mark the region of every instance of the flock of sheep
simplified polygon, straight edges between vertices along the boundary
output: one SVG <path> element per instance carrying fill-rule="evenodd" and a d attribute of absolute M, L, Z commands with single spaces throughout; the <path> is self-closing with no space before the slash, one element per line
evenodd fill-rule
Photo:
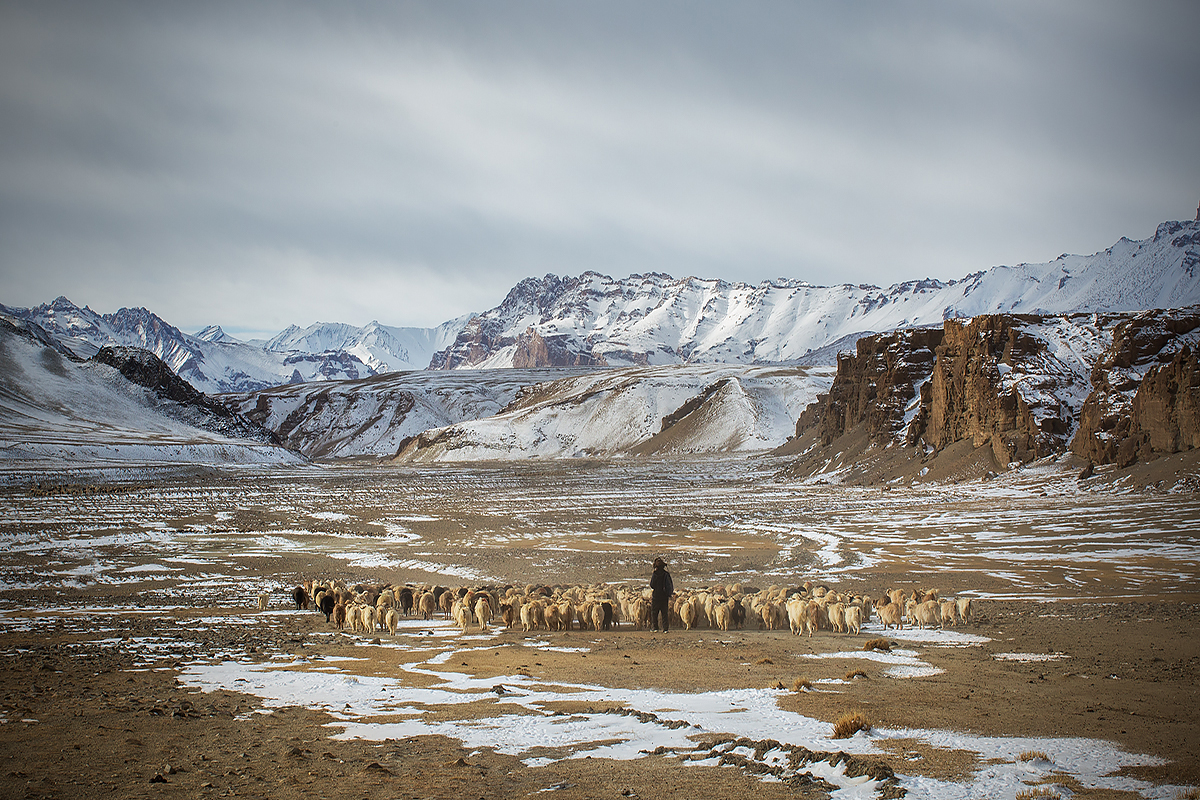
<path fill-rule="evenodd" d="M 349 586 L 339 580 L 310 580 L 292 590 L 292 598 L 298 610 L 314 605 L 340 630 L 366 633 L 386 629 L 394 635 L 402 615 L 432 619 L 438 612 L 454 620 L 464 632 L 473 624 L 485 632 L 493 621 L 526 631 L 605 630 L 627 623 L 637 630 L 650 628 L 650 589 L 600 585 L 449 588 L 438 586 Z M 936 590 L 890 590 L 876 601 L 862 595 L 843 594 L 807 581 L 800 587 L 758 589 L 737 584 L 676 592 L 670 599 L 671 625 L 685 628 L 742 629 L 749 623 L 765 630 L 789 628 L 793 634 L 812 634 L 820 629 L 857 635 L 874 612 L 885 628 L 910 626 L 943 628 L 970 621 L 972 598 L 943 599 Z M 268 596 L 259 595 L 260 609 L 266 607 Z"/>

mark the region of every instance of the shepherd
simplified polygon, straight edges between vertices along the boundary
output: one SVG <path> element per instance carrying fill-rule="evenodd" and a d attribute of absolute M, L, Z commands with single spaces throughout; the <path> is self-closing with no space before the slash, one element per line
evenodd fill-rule
<path fill-rule="evenodd" d="M 653 563 L 654 570 L 650 582 L 652 592 L 651 611 L 651 627 L 656 633 L 659 629 L 659 615 L 661 614 L 661 629 L 664 633 L 668 631 L 669 625 L 669 601 L 673 591 L 673 581 L 662 558 L 656 558 Z"/>

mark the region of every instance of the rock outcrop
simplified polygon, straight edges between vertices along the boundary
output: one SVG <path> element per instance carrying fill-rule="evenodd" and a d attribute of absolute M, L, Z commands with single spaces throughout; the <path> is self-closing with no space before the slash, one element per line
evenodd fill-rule
<path fill-rule="evenodd" d="M 928 385 L 922 388 L 921 408 L 905 435 L 909 444 L 922 442 L 938 452 L 957 442 L 969 439 L 974 447 L 990 447 L 997 463 L 1027 462 L 1065 449 L 1074 417 L 1070 408 L 1058 398 L 1059 390 L 1068 388 L 1071 381 L 1046 370 L 1042 358 L 1048 342 L 1034 334 L 1047 321 L 1043 317 L 1031 315 L 983 315 L 970 320 L 947 320 Z M 1019 375 L 1020 380 L 1007 379 Z"/>
<path fill-rule="evenodd" d="M 935 349 L 944 337 L 941 329 L 932 328 L 885 333 L 859 339 L 856 345 L 856 355 L 839 355 L 837 375 L 829 392 L 808 408 L 797 422 L 797 436 L 815 426 L 822 444 L 827 445 L 857 426 L 864 425 L 870 438 L 880 444 L 892 440 L 903 427 L 907 410 L 934 367 Z"/>
<path fill-rule="evenodd" d="M 1200 336 L 1200 306 L 1182 309 L 1143 312 L 1116 325 L 1111 347 L 1095 365 L 1091 375 L 1092 392 L 1082 408 L 1079 428 L 1070 450 L 1096 464 L 1114 463 L 1121 467 L 1162 455 L 1200 447 L 1200 370 L 1197 365 Z"/>
<path fill-rule="evenodd" d="M 162 410 L 174 417 L 200 428 L 231 437 L 249 439 L 263 443 L 279 445 L 282 441 L 275 433 L 216 402 L 178 376 L 156 355 L 144 349 L 120 346 L 102 347 L 90 361 L 110 366 L 120 372 L 122 376 L 132 383 L 152 391 L 164 404 Z"/>
<path fill-rule="evenodd" d="M 858 341 L 856 355 L 840 357 L 832 389 L 804 411 L 797 423 L 796 443 L 780 452 L 806 454 L 790 473 L 846 467 L 855 458 L 882 447 L 908 456 L 889 455 L 891 471 L 904 459 L 926 463 L 953 448 L 957 458 L 967 451 L 986 452 L 983 462 L 1001 467 L 1071 451 L 1095 464 L 1127 465 L 1200 447 L 1200 306 L 1126 314 L 1031 315 L 995 314 L 946 321 L 941 330 L 927 329 L 875 335 Z"/>
<path fill-rule="evenodd" d="M 565 335 L 544 337 L 530 326 L 526 331 L 517 338 L 511 366 L 518 369 L 527 368 L 588 366 L 607 366 L 607 362 L 602 356 L 597 357 L 588 352 L 571 349 L 572 339 Z"/>

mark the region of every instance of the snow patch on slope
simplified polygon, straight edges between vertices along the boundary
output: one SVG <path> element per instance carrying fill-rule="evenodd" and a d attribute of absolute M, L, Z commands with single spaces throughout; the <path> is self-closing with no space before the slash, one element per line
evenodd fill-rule
<path fill-rule="evenodd" d="M 630 368 L 592 372 L 535 387 L 502 414 L 426 432 L 406 449 L 401 458 L 414 461 L 458 461 L 506 459 L 766 451 L 778 446 L 794 433 L 795 419 L 819 392 L 827 391 L 833 376 L 833 369 L 774 366 L 700 365 L 679 367 Z M 707 397 L 665 431 L 664 420 L 707 391 Z"/>
<path fill-rule="evenodd" d="M 40 466 L 73 466 L 125 462 L 188 463 L 293 464 L 300 460 L 285 449 L 249 440 L 233 439 L 189 425 L 177 417 L 175 404 L 161 399 L 151 390 L 133 384 L 112 367 L 94 362 L 76 363 L 38 342 L 0 329 L 0 463 L 7 468 L 36 469 Z"/>

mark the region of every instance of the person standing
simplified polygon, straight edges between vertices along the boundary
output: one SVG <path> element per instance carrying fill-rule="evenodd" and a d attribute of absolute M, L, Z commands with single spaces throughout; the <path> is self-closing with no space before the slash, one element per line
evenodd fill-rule
<path fill-rule="evenodd" d="M 665 562 L 660 558 L 656 558 L 653 563 L 654 571 L 650 580 L 650 584 L 652 592 L 651 607 L 651 627 L 653 631 L 659 631 L 659 616 L 661 613 L 661 630 L 667 633 L 669 625 L 669 600 L 674 591 L 672 578 L 666 568 Z"/>

